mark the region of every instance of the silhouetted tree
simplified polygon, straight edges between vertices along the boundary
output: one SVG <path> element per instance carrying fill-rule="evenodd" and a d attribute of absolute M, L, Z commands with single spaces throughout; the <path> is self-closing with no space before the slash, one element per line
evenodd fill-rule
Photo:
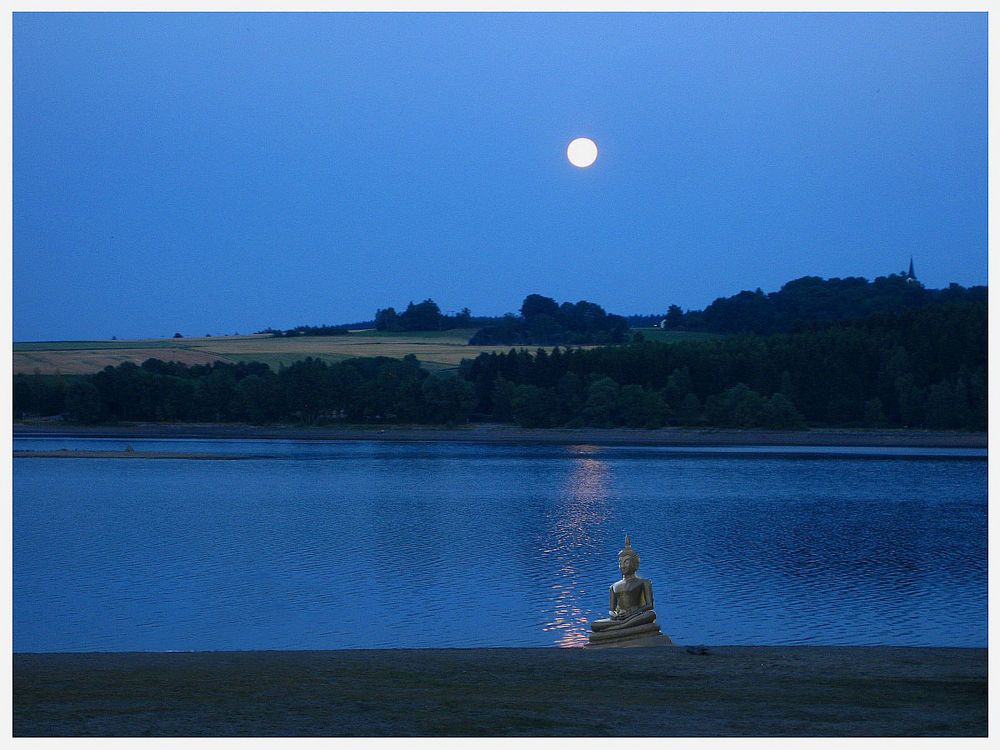
<path fill-rule="evenodd" d="M 536 294 L 530 294 L 524 300 L 520 309 L 520 314 L 522 318 L 529 322 L 534 318 L 541 315 L 554 319 L 559 317 L 560 310 L 559 306 L 554 299 Z"/>
<path fill-rule="evenodd" d="M 94 423 L 99 421 L 101 417 L 101 410 L 100 393 L 94 384 L 87 380 L 78 380 L 69 385 L 66 391 L 66 415 L 71 421 L 83 423 Z"/>
<path fill-rule="evenodd" d="M 806 425 L 803 417 L 796 409 L 793 403 L 782 393 L 776 391 L 764 405 L 760 419 L 760 426 L 772 429 L 803 429 Z"/>
<path fill-rule="evenodd" d="M 375 329 L 385 331 L 394 331 L 399 329 L 398 317 L 394 307 L 389 307 L 385 309 L 378 309 L 375 314 Z"/>
<path fill-rule="evenodd" d="M 675 330 L 684 327 L 684 314 L 680 307 L 675 304 L 671 304 L 668 308 L 665 318 L 665 325 L 667 329 Z"/>

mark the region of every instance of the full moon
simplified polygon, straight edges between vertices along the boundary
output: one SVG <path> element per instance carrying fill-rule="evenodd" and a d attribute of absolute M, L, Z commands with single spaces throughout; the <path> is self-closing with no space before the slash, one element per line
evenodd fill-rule
<path fill-rule="evenodd" d="M 582 168 L 591 166 L 596 160 L 598 153 L 597 144 L 592 140 L 585 137 L 579 137 L 570 142 L 567 148 L 567 157 L 571 164 L 577 167 Z"/>

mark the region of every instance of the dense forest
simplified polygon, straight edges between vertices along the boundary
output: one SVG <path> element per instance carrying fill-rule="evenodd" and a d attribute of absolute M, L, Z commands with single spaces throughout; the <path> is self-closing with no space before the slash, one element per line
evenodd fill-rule
<path fill-rule="evenodd" d="M 430 376 L 412 354 L 400 359 L 381 357 L 352 359 L 332 364 L 311 357 L 274 372 L 265 363 L 222 363 L 190 366 L 151 358 L 139 366 L 127 362 L 92 375 L 66 379 L 47 376 L 16 376 L 14 380 L 14 416 L 64 413 L 69 420 L 84 423 L 130 421 L 179 422 L 296 422 L 308 424 L 339 420 L 355 423 L 386 421 L 414 423 L 465 422 L 475 401 L 472 385 L 460 378 Z"/>
<path fill-rule="evenodd" d="M 332 364 L 310 358 L 274 372 L 262 363 L 187 365 L 151 359 L 139 366 L 125 363 L 86 377 L 18 376 L 14 378 L 15 417 L 62 414 L 77 422 L 142 421 L 219 421 L 329 423 L 461 423 L 469 421 L 515 422 L 524 426 L 619 426 L 652 427 L 671 425 L 794 428 L 816 425 L 986 430 L 987 420 L 987 306 L 985 302 L 939 303 L 767 337 L 751 334 L 669 344 L 647 341 L 588 349 L 572 348 L 485 354 L 463 362 L 455 376 L 430 375 L 411 354 L 402 359 L 360 358 Z"/>
<path fill-rule="evenodd" d="M 860 277 L 822 279 L 811 275 L 790 281 L 775 292 L 743 291 L 729 297 L 719 298 L 702 310 L 683 311 L 678 305 L 669 305 L 665 314 L 636 314 L 621 316 L 607 313 L 600 305 L 586 301 L 557 303 L 554 299 L 537 294 L 527 295 L 518 313 L 509 313 L 500 317 L 473 317 L 468 307 L 453 315 L 444 314 L 432 298 L 416 304 L 411 301 L 401 313 L 390 307 L 377 310 L 373 321 L 348 325 L 304 325 L 283 331 L 269 328 L 259 332 L 281 337 L 346 335 L 350 328 L 373 327 L 380 331 L 397 332 L 441 331 L 459 328 L 479 328 L 470 341 L 471 345 L 560 346 L 622 343 L 628 339 L 628 328 L 663 326 L 669 330 L 729 334 L 752 333 L 763 335 L 804 330 L 822 324 L 861 319 L 874 314 L 900 312 L 936 304 L 987 302 L 986 286 L 963 287 L 954 283 L 943 289 L 927 289 L 912 275 L 912 271 L 880 277 L 871 282 Z"/>
<path fill-rule="evenodd" d="M 536 294 L 526 296 L 522 304 L 519 315 L 508 314 L 497 323 L 480 329 L 469 341 L 472 345 L 573 345 L 621 343 L 627 339 L 628 322 L 624 317 L 608 313 L 599 305 L 585 301 L 557 304 L 554 299 Z"/>
<path fill-rule="evenodd" d="M 798 331 L 839 321 L 861 319 L 874 314 L 900 312 L 936 304 L 987 302 L 987 286 L 964 287 L 953 283 L 944 289 L 927 289 L 913 276 L 911 271 L 880 277 L 870 282 L 863 277 L 829 278 L 806 276 L 788 282 L 775 292 L 764 293 L 760 288 L 717 299 L 704 309 L 683 311 L 678 305 L 670 304 L 664 314 L 634 314 L 623 316 L 608 313 L 599 305 L 586 301 L 557 303 L 554 299 L 537 294 L 527 295 L 518 313 L 509 313 L 503 316 L 473 316 L 467 307 L 452 315 L 443 314 L 438 304 L 429 298 L 419 303 L 410 302 L 401 313 L 390 307 L 376 310 L 374 320 L 342 325 L 301 325 L 287 330 L 265 329 L 259 332 L 279 337 L 348 335 L 350 329 L 367 328 L 390 332 L 444 331 L 459 328 L 479 328 L 469 342 L 474 345 L 559 346 L 624 343 L 631 328 L 664 326 L 667 330 L 729 334 L 752 333 L 763 335 Z"/>
<path fill-rule="evenodd" d="M 955 283 L 943 290 L 927 289 L 911 276 L 895 274 L 877 278 L 871 282 L 859 277 L 822 279 L 818 277 L 807 276 L 786 283 L 779 291 L 766 294 L 761 290 L 741 292 L 733 296 L 717 299 L 703 310 L 683 311 L 676 305 L 670 305 L 664 318 L 666 329 L 722 333 L 749 333 L 766 334 L 799 330 L 817 323 L 859 319 L 878 313 L 900 312 L 935 304 L 972 302 L 987 302 L 987 286 L 965 288 Z"/>
<path fill-rule="evenodd" d="M 877 315 L 802 332 L 764 336 L 748 335 L 670 344 L 639 342 L 625 346 L 547 352 L 512 351 L 506 354 L 483 354 L 462 366 L 462 376 L 476 385 L 476 413 L 497 421 L 514 420 L 525 426 L 589 425 L 610 426 L 709 425 L 743 427 L 797 427 L 809 423 L 819 425 L 986 429 L 987 304 L 935 305 L 900 313 Z"/>

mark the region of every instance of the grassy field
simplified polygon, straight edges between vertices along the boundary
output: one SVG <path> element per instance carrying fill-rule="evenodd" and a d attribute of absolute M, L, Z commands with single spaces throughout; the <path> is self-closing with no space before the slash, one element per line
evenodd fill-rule
<path fill-rule="evenodd" d="M 275 369 L 312 356 L 332 363 L 353 357 L 380 356 L 399 358 L 412 353 L 431 371 L 453 370 L 465 358 L 473 358 L 481 351 L 509 351 L 509 346 L 469 346 L 467 342 L 476 329 L 458 329 L 443 332 L 390 333 L 371 330 L 355 331 L 345 336 L 275 338 L 267 335 L 259 335 L 112 341 L 71 341 L 15 343 L 13 347 L 13 373 L 72 374 L 87 374 L 128 361 L 140 364 L 151 357 L 188 364 L 208 364 L 218 360 L 227 362 L 262 361 Z"/>
<path fill-rule="evenodd" d="M 135 340 L 75 341 L 28 342 L 14 343 L 13 348 L 14 352 L 86 351 L 95 350 L 104 350 L 166 348 L 178 348 L 184 340 L 174 339 L 151 339 L 147 340 Z"/>
<path fill-rule="evenodd" d="M 468 341 L 477 329 L 467 328 L 444 331 L 414 332 L 384 332 L 373 330 L 356 330 L 345 336 L 309 336 L 277 338 L 264 334 L 232 336 L 129 340 L 26 342 L 13 344 L 13 373 L 70 374 L 89 374 L 127 361 L 139 364 L 150 358 L 181 362 L 189 365 L 210 364 L 218 360 L 227 362 L 252 361 L 264 362 L 274 370 L 310 356 L 333 363 L 354 357 L 381 356 L 400 358 L 412 352 L 427 369 L 434 372 L 454 370 L 463 358 L 473 358 L 481 352 L 507 352 L 511 346 L 469 346 Z M 633 329 L 650 341 L 671 342 L 712 338 L 714 334 L 665 331 L 654 328 Z"/>
<path fill-rule="evenodd" d="M 161 346 L 151 342 L 149 346 L 130 346 L 128 341 L 123 347 L 97 346 L 93 348 L 73 348 L 63 347 L 46 350 L 19 351 L 16 343 L 13 355 L 13 372 L 30 374 L 36 372 L 43 374 L 87 374 L 99 371 L 109 365 L 114 366 L 129 361 L 140 364 L 147 359 L 155 357 L 167 361 L 173 360 L 187 364 L 209 364 L 218 359 L 233 361 L 228 357 L 189 347 Z M 96 342 L 100 344 L 117 344 L 120 342 Z M 56 342 L 61 344 L 78 342 Z"/>
<path fill-rule="evenodd" d="M 352 331 L 350 337 L 373 338 L 386 341 L 397 340 L 409 340 L 418 339 L 422 341 L 432 341 L 446 343 L 467 344 L 469 340 L 479 329 L 475 328 L 460 328 L 441 331 L 403 332 L 380 331 L 372 329 Z"/>

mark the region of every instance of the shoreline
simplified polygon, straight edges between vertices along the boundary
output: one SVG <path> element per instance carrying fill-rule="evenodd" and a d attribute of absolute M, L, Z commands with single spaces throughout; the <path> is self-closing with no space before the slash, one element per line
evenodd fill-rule
<path fill-rule="evenodd" d="M 988 651 L 984 648 L 857 646 L 762 646 L 686 648 L 679 647 L 651 649 L 509 648 L 227 652 L 13 654 L 13 736 L 985 736 L 987 732 Z"/>
<path fill-rule="evenodd" d="M 64 449 L 51 451 L 13 450 L 13 458 L 19 458 L 116 459 L 163 459 L 186 460 L 208 460 L 212 461 L 229 460 L 255 460 L 263 457 L 252 455 L 186 452 L 164 451 L 99 451 Z"/>
<path fill-rule="evenodd" d="M 314 441 L 450 442 L 473 443 L 626 446 L 775 446 L 854 447 L 988 448 L 988 433 L 893 429 L 821 429 L 798 431 L 751 429 L 696 428 L 667 427 L 658 429 L 604 428 L 566 428 L 536 429 L 496 424 L 479 424 L 448 428 L 420 426 L 350 427 L 263 426 L 212 423 L 158 424 L 150 423 L 98 426 L 14 423 L 12 437 L 158 439 L 305 440 Z"/>

